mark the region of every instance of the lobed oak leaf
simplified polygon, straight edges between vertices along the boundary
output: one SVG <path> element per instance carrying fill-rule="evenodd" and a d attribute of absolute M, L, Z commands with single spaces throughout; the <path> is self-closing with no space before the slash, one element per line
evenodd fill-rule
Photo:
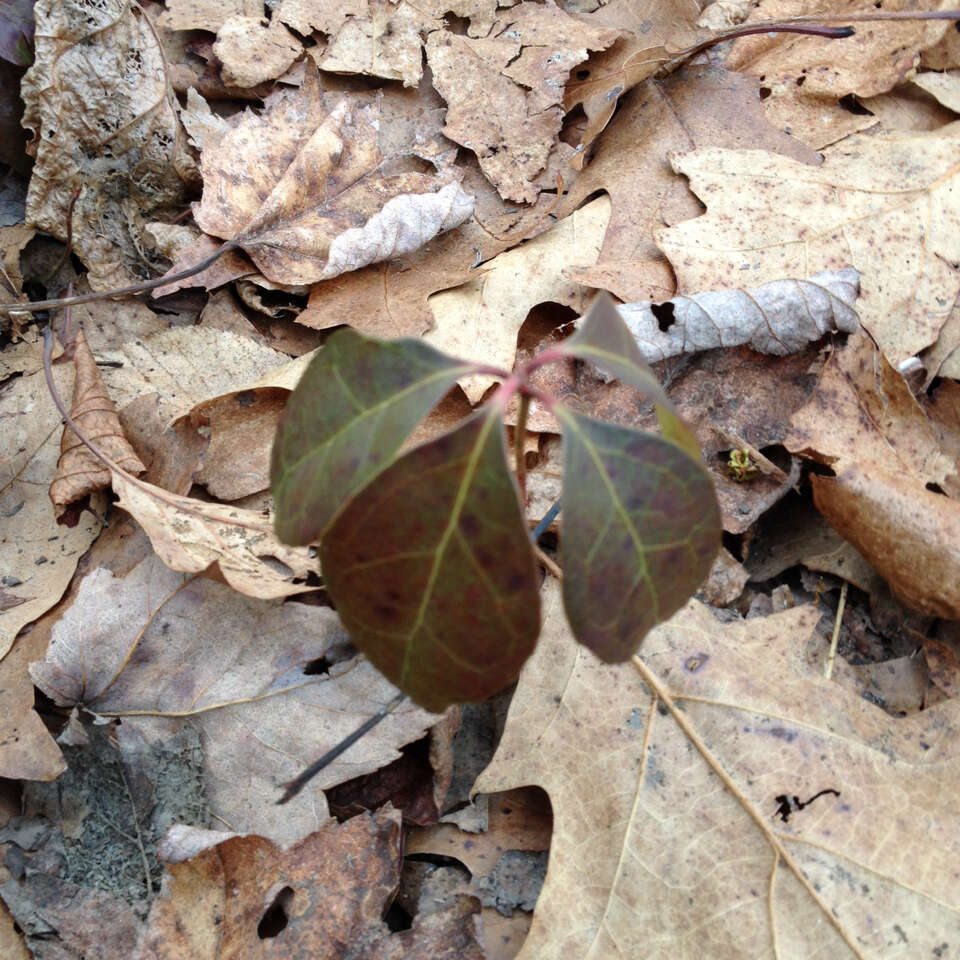
<path fill-rule="evenodd" d="M 85 436 L 122 469 L 136 476 L 146 469 L 124 434 L 116 410 L 102 379 L 83 330 L 78 329 L 74 342 L 75 379 L 70 414 Z M 49 495 L 60 521 L 73 527 L 79 516 L 73 511 L 65 517 L 69 506 L 110 485 L 111 472 L 70 427 L 64 424 L 57 467 L 49 488 Z"/>
<path fill-rule="evenodd" d="M 437 235 L 462 223 L 472 213 L 473 201 L 450 176 L 424 174 L 401 158 L 387 158 L 381 153 L 378 134 L 379 100 L 362 104 L 344 100 L 329 113 L 324 108 L 317 72 L 308 69 L 302 89 L 275 98 L 261 117 L 249 113 L 202 156 L 204 194 L 194 213 L 197 224 L 208 233 L 232 241 L 246 252 L 269 281 L 298 284 L 313 283 L 375 262 L 414 251 Z"/>
<path fill-rule="evenodd" d="M 695 601 L 648 635 L 639 665 L 606 666 L 573 641 L 563 617 L 559 585 L 550 580 L 544 590 L 545 623 L 540 645 L 522 673 L 497 753 L 473 789 L 488 794 L 523 784 L 539 784 L 550 794 L 555 823 L 547 876 L 520 959 L 630 957 L 689 960 L 705 956 L 792 960 L 819 952 L 828 957 L 874 960 L 934 952 L 955 936 L 960 912 L 960 884 L 955 871 L 960 801 L 946 786 L 957 758 L 958 703 L 953 700 L 900 720 L 823 677 L 807 660 L 813 647 L 823 648 L 814 630 L 820 614 L 810 606 L 725 625 Z"/>
<path fill-rule="evenodd" d="M 897 365 L 936 341 L 960 290 L 960 275 L 951 264 L 960 261 L 960 192 L 957 188 L 956 148 L 960 125 L 955 123 L 933 133 L 896 133 L 849 137 L 824 152 L 824 162 L 817 168 L 759 151 L 707 149 L 672 157 L 674 169 L 689 176 L 691 187 L 708 205 L 706 214 L 656 233 L 657 242 L 674 265 L 680 290 L 721 288 L 746 270 L 756 284 L 786 276 L 808 276 L 820 270 L 852 265 L 861 274 L 860 319 L 892 364 Z"/>

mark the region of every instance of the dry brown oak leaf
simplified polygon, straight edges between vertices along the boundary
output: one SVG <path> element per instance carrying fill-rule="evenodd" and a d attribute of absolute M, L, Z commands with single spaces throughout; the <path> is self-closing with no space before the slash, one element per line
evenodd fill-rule
<path fill-rule="evenodd" d="M 123 433 L 119 418 L 102 379 L 82 328 L 76 333 L 74 348 L 75 376 L 70 415 L 76 425 L 90 441 L 123 470 L 135 475 L 143 473 L 146 469 Z M 66 423 L 61 438 L 61 451 L 56 471 L 48 493 L 58 517 L 62 518 L 68 506 L 96 491 L 111 486 L 111 472 Z M 75 525 L 78 517 L 74 517 L 68 525 Z"/>
<path fill-rule="evenodd" d="M 301 42 L 277 20 L 266 21 L 259 16 L 233 16 L 219 28 L 217 39 L 213 46 L 213 54 L 221 62 L 221 75 L 225 84 L 234 87 L 253 87 L 278 77 L 285 73 L 300 55 L 303 49 Z"/>
<path fill-rule="evenodd" d="M 858 329 L 858 319 L 854 307 L 858 290 L 858 273 L 850 267 L 844 270 L 824 271 L 806 280 L 777 280 L 750 290 L 721 290 L 689 295 L 658 303 L 645 302 L 622 304 L 618 309 L 648 362 L 653 363 L 680 354 L 722 347 L 745 345 L 758 352 L 781 356 L 796 352 L 833 331 L 852 333 Z"/>
<path fill-rule="evenodd" d="M 280 283 L 309 284 L 417 249 L 438 234 L 463 223 L 472 214 L 473 202 L 453 176 L 421 173 L 415 156 L 384 158 L 378 144 L 379 100 L 358 104 L 345 100 L 328 113 L 323 104 L 318 74 L 310 68 L 300 89 L 283 93 L 260 116 L 250 113 L 202 155 L 203 197 L 193 210 L 196 223 L 207 233 L 237 243 L 269 280 Z"/>
<path fill-rule="evenodd" d="M 952 787 L 960 745 L 960 703 L 949 701 L 900 721 L 825 678 L 807 660 L 822 641 L 814 631 L 820 614 L 808 605 L 766 617 L 724 624 L 695 600 L 646 637 L 640 665 L 605 666 L 571 638 L 563 615 L 559 587 L 552 581 L 546 586 L 544 633 L 521 675 L 496 756 L 473 788 L 486 793 L 534 783 L 548 791 L 555 816 L 548 873 L 520 960 L 594 960 L 732 958 L 799 960 L 816 954 L 841 960 L 887 960 L 934 955 L 943 943 L 955 943 L 960 925 L 960 798 Z"/>
<path fill-rule="evenodd" d="M 854 266 L 861 274 L 860 319 L 894 366 L 935 342 L 960 291 L 960 272 L 952 265 L 960 261 L 960 166 L 956 162 L 960 122 L 931 133 L 897 133 L 853 136 L 824 151 L 824 162 L 816 168 L 760 151 L 705 149 L 672 157 L 674 170 L 689 177 L 691 189 L 707 204 L 707 214 L 655 233 L 656 242 L 671 260 L 681 291 L 723 288 L 735 277 L 749 276 L 751 285 L 789 276 L 807 277 L 821 270 Z"/>
<path fill-rule="evenodd" d="M 56 0 L 39 0 L 35 7 L 36 29 L 35 62 L 23 79 L 24 126 L 34 133 L 27 150 L 35 157 L 27 201 L 27 222 L 65 241 L 71 203 L 80 189 L 72 213 L 72 248 L 89 268 L 89 281 L 94 291 L 122 287 L 142 278 L 145 218 L 171 219 L 181 205 L 185 189 L 177 170 L 187 156 L 184 137 L 166 83 L 162 53 L 140 7 L 125 0 L 107 0 L 101 3 L 61 3 Z"/>
<path fill-rule="evenodd" d="M 442 29 L 429 34 L 425 47 L 434 85 L 448 105 L 444 135 L 475 152 L 485 175 L 504 198 L 526 203 L 534 202 L 541 188 L 534 182 L 547 166 L 549 157 L 556 144 L 563 120 L 563 90 L 571 70 L 588 57 L 588 50 L 604 49 L 614 42 L 621 30 L 584 25 L 556 6 L 525 1 L 500 13 L 501 18 L 488 36 L 474 38 Z"/>
<path fill-rule="evenodd" d="M 214 814 L 238 832 L 256 832 L 274 839 L 300 839 L 329 819 L 323 789 L 375 770 L 397 759 L 401 746 L 420 738 L 437 718 L 406 704 L 312 782 L 309 789 L 281 808 L 276 803 L 282 786 L 320 753 L 339 742 L 395 695 L 396 691 L 368 662 L 354 653 L 335 613 L 327 608 L 249 599 L 205 578 L 188 578 L 164 568 L 156 557 L 149 557 L 122 578 L 100 568 L 85 576 L 73 604 L 55 626 L 45 661 L 30 665 L 33 680 L 61 706 L 81 705 L 97 714 L 122 717 L 121 751 L 161 739 L 188 723 L 200 733 L 203 748 L 205 788 Z M 329 673 L 307 673 L 310 663 L 325 658 L 330 662 Z"/>
<path fill-rule="evenodd" d="M 341 824 L 331 823 L 286 850 L 261 837 L 203 831 L 175 825 L 157 850 L 167 869 L 163 888 L 149 915 L 133 960 L 226 960 L 240 957 L 251 960 L 282 955 L 325 960 L 484 960 L 475 935 L 474 918 L 480 904 L 470 897 L 461 897 L 451 908 L 426 916 L 416 916 L 409 931 L 391 933 L 383 917 L 400 881 L 402 831 L 400 814 L 388 805 L 372 814 L 364 813 Z"/>

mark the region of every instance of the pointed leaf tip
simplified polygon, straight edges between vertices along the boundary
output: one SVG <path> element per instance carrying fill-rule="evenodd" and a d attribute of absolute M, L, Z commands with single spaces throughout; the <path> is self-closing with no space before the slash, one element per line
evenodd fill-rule
<path fill-rule="evenodd" d="M 713 484 L 701 461 L 692 459 L 681 446 L 660 437 L 592 419 L 566 409 L 557 410 L 564 430 L 564 525 L 562 547 L 565 610 L 577 639 L 608 663 L 626 660 L 635 652 L 647 632 L 677 611 L 707 576 L 720 543 L 720 515 Z"/>
<path fill-rule="evenodd" d="M 321 562 L 328 588 L 349 635 L 379 670 L 424 708 L 438 712 L 455 702 L 483 700 L 513 681 L 534 647 L 540 627 L 538 577 L 514 478 L 507 469 L 504 426 L 497 411 L 484 409 L 450 432 L 401 457 L 348 505 L 321 542 Z"/>
<path fill-rule="evenodd" d="M 445 355 L 419 340 L 378 341 L 347 329 L 334 334 L 310 364 L 289 399 L 274 442 L 271 467 L 271 486 L 276 505 L 276 527 L 279 538 L 286 543 L 305 544 L 318 541 L 343 505 L 387 466 L 413 429 L 470 366 Z"/>

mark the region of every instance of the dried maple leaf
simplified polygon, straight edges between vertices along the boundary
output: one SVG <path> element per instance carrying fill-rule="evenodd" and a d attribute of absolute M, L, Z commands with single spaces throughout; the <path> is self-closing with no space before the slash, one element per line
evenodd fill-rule
<path fill-rule="evenodd" d="M 523 670 L 495 759 L 474 785 L 477 791 L 493 792 L 532 782 L 548 790 L 556 819 L 548 873 L 520 959 L 598 958 L 807 957 L 812 954 L 860 960 L 900 957 L 906 941 L 911 955 L 932 954 L 957 930 L 960 883 L 955 870 L 960 802 L 949 786 L 957 755 L 958 704 L 952 700 L 900 721 L 830 681 L 808 664 L 808 644 L 816 644 L 817 610 L 805 605 L 768 617 L 723 624 L 695 601 L 647 637 L 640 665 L 605 666 L 573 643 L 562 614 L 558 586 L 547 585 L 545 629 L 538 649 Z"/>
<path fill-rule="evenodd" d="M 897 365 L 935 341 L 960 291 L 960 274 L 952 265 L 960 260 L 960 192 L 956 188 L 956 154 L 960 123 L 932 133 L 898 133 L 850 137 L 824 152 L 824 164 L 814 167 L 759 151 L 699 150 L 673 158 L 674 169 L 689 176 L 691 189 L 707 203 L 707 214 L 656 233 L 656 240 L 673 264 L 681 290 L 720 288 L 748 270 L 753 283 L 851 265 L 861 272 L 860 318 L 890 362 Z"/>
<path fill-rule="evenodd" d="M 858 329 L 858 319 L 854 307 L 858 290 L 858 276 L 855 270 L 849 268 L 838 271 L 824 271 L 807 280 L 775 280 L 752 290 L 725 290 L 679 297 L 659 303 L 625 303 L 617 308 L 636 339 L 645 359 L 651 363 L 684 353 L 743 344 L 762 353 L 782 356 L 795 352 L 833 331 L 852 333 Z"/>
<path fill-rule="evenodd" d="M 401 708 L 311 783 L 310 788 L 281 809 L 276 803 L 281 786 L 325 749 L 336 744 L 397 693 L 367 661 L 353 654 L 336 614 L 327 608 L 252 600 L 204 578 L 186 578 L 165 568 L 156 557 L 149 557 L 122 578 L 100 568 L 83 578 L 75 600 L 54 628 L 45 661 L 31 665 L 32 679 L 61 705 L 82 705 L 97 714 L 122 716 L 121 750 L 136 749 L 137 741 L 151 743 L 188 724 L 202 734 L 205 788 L 214 814 L 240 832 L 253 831 L 275 839 L 296 840 L 327 822 L 328 815 L 323 789 L 375 770 L 398 758 L 400 747 L 421 737 L 436 717 L 410 705 Z M 310 664 L 327 658 L 329 672 L 315 673 Z"/>
<path fill-rule="evenodd" d="M 175 169 L 185 149 L 179 124 L 167 89 L 162 54 L 144 14 L 126 0 L 110 0 L 95 4 L 73 4 L 42 0 L 35 5 L 36 29 L 35 61 L 23 80 L 24 124 L 35 136 L 28 148 L 35 157 L 27 203 L 27 222 L 65 240 L 71 205 L 78 190 L 82 191 L 72 208 L 72 248 L 88 266 L 90 285 L 97 290 L 121 287 L 141 278 L 143 263 L 142 221 L 151 216 L 163 218 L 183 199 L 183 184 Z"/>
<path fill-rule="evenodd" d="M 472 213 L 473 203 L 452 176 L 428 175 L 415 168 L 420 161 L 383 157 L 378 142 L 379 101 L 356 103 L 344 100 L 328 114 L 316 72 L 308 69 L 302 89 L 279 95 L 261 116 L 246 113 L 238 125 L 205 151 L 202 160 L 204 196 L 195 209 L 195 221 L 207 233 L 232 241 L 245 251 L 268 280 L 281 283 L 312 283 L 417 249 L 438 234 L 461 224 Z"/>
<path fill-rule="evenodd" d="M 492 33 L 479 39 L 439 29 L 429 35 L 425 48 L 435 87 L 449 104 L 444 134 L 476 153 L 482 170 L 504 198 L 532 203 L 541 189 L 533 182 L 548 165 L 548 158 L 557 141 L 563 119 L 563 88 L 571 69 L 587 58 L 587 49 L 600 50 L 612 44 L 621 31 L 585 25 L 553 5 L 524 2 L 498 13 L 501 18 Z"/>
<path fill-rule="evenodd" d="M 93 441 L 102 452 L 125 471 L 137 475 L 146 469 L 125 437 L 113 403 L 105 387 L 83 330 L 78 329 L 74 343 L 75 378 L 70 415 L 87 438 Z M 68 518 L 64 516 L 68 506 L 82 500 L 92 493 L 110 486 L 111 472 L 70 427 L 65 424 L 61 438 L 61 450 L 55 474 L 49 488 L 49 495 L 59 520 L 73 527 L 79 518 L 78 513 L 72 511 Z"/>

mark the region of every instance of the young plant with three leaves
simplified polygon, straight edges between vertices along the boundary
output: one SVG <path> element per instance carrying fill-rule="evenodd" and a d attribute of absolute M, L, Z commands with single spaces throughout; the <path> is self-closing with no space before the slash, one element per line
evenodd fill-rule
<path fill-rule="evenodd" d="M 397 686 L 425 709 L 439 712 L 452 703 L 485 699 L 513 681 L 535 646 L 540 629 L 539 574 L 522 507 L 522 450 L 518 458 L 519 479 L 508 468 L 504 412 L 515 393 L 521 401 L 516 433 L 521 438 L 531 397 L 551 409 L 563 429 L 563 526 L 561 542 L 565 610 L 576 638 L 608 663 L 629 659 L 651 627 L 673 615 L 707 575 L 719 545 L 720 519 L 714 489 L 692 432 L 680 421 L 611 301 L 600 299 L 571 338 L 533 358 L 512 374 L 448 357 L 419 340 L 379 341 L 346 329 L 335 334 L 315 358 L 290 397 L 273 447 L 272 480 L 278 538 L 295 545 L 319 542 L 322 577 L 339 614 L 357 647 Z M 544 364 L 572 358 L 588 362 L 646 393 L 655 402 L 662 436 L 591 419 L 532 386 L 530 375 Z M 489 401 L 450 432 L 400 455 L 399 450 L 412 431 L 459 378 L 479 372 L 498 375 L 503 381 Z"/>

